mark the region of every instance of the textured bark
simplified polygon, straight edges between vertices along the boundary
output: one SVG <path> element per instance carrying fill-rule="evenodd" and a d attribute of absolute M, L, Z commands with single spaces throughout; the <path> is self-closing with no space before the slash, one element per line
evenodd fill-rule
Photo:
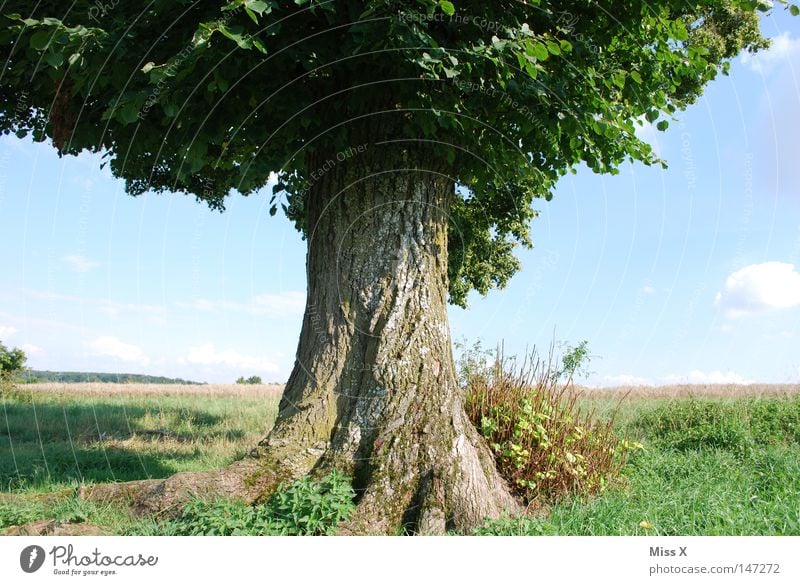
<path fill-rule="evenodd" d="M 260 447 L 292 477 L 333 468 L 352 474 L 360 501 L 351 529 L 358 532 L 392 532 L 403 526 L 414 532 L 440 533 L 449 528 L 466 529 L 516 506 L 495 469 L 493 458 L 464 413 L 461 392 L 456 382 L 446 310 L 448 209 L 455 192 L 445 164 L 437 164 L 434 152 L 423 148 L 409 151 L 403 143 L 368 144 L 365 151 L 341 163 L 336 156 L 310 158 L 311 169 L 330 167 L 312 188 L 308 204 L 308 298 L 296 363 L 284 393 L 276 426 Z"/>
<path fill-rule="evenodd" d="M 273 430 L 249 457 L 216 474 L 180 474 L 166 481 L 137 486 L 134 494 L 97 491 L 94 498 L 131 497 L 140 510 L 150 512 L 179 504 L 187 493 L 223 493 L 259 502 L 269 496 L 279 482 L 312 473 L 321 475 L 333 468 L 353 476 L 358 499 L 356 515 L 346 528 L 350 533 L 442 533 L 449 529 L 463 531 L 504 512 L 518 512 L 517 505 L 497 472 L 490 451 L 466 417 L 462 394 L 456 382 L 446 310 L 448 212 L 455 184 L 433 150 L 395 142 L 369 144 L 348 152 L 310 155 L 307 161 L 314 174 L 307 202 L 308 296 L 295 367 L 287 384 Z"/>

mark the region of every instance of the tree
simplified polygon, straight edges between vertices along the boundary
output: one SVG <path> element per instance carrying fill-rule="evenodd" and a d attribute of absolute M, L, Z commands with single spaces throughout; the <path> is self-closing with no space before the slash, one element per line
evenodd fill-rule
<path fill-rule="evenodd" d="M 9 349 L 0 342 L 0 386 L 5 382 L 10 382 L 13 384 L 14 379 L 25 370 L 25 364 L 27 357 L 22 349 L 17 348 Z"/>
<path fill-rule="evenodd" d="M 491 453 L 467 419 L 456 381 L 445 308 L 448 301 L 464 306 L 469 291 L 502 287 L 520 266 L 512 253 L 517 245 L 528 246 L 534 199 L 548 199 L 558 178 L 582 163 L 599 173 L 615 173 L 623 161 L 661 162 L 634 132 L 646 120 L 664 130 L 672 116 L 696 100 L 704 88 L 741 51 L 766 47 L 758 29 L 758 3 L 746 0 L 553 2 L 416 0 L 322 1 L 234 0 L 230 2 L 179 0 L 141 4 L 10 0 L 3 5 L 0 130 L 51 142 L 60 154 L 100 153 L 130 194 L 180 191 L 221 211 L 231 193 L 258 194 L 274 177 L 270 214 L 281 208 L 307 239 L 308 296 L 295 367 L 286 386 L 274 428 L 249 457 L 215 474 L 181 474 L 165 481 L 136 484 L 136 500 L 141 509 L 165 508 L 189 491 L 222 492 L 259 501 L 281 481 L 334 468 L 352 476 L 359 503 L 350 529 L 359 532 L 467 530 L 484 519 L 519 510 L 495 467 Z"/>
<path fill-rule="evenodd" d="M 238 378 L 236 381 L 236 384 L 262 384 L 262 381 L 261 377 L 255 375 L 245 379 L 243 376 Z"/>

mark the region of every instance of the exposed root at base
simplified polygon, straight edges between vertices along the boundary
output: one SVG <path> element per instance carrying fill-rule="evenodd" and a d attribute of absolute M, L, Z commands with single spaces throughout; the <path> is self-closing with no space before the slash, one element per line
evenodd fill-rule
<path fill-rule="evenodd" d="M 360 495 L 352 519 L 340 526 L 340 534 L 360 535 L 411 534 L 441 535 L 451 531 L 466 533 L 488 518 L 495 518 L 505 514 L 516 515 L 524 512 L 495 472 L 487 477 L 483 468 L 477 464 L 479 457 L 450 459 L 452 466 L 440 467 L 435 474 L 432 469 L 416 476 L 405 473 L 399 481 L 381 473 L 372 476 Z M 78 494 L 83 499 L 103 503 L 113 503 L 128 506 L 135 515 L 171 518 L 178 516 L 188 502 L 195 498 L 229 498 L 255 504 L 265 502 L 283 482 L 296 479 L 296 475 L 262 451 L 216 471 L 179 473 L 165 479 L 83 486 Z M 313 470 L 314 474 L 323 473 L 324 469 L 318 467 Z"/>
<path fill-rule="evenodd" d="M 114 503 L 128 506 L 138 516 L 150 515 L 161 518 L 177 516 L 188 502 L 195 498 L 228 498 L 241 500 L 250 503 L 257 503 L 270 495 L 280 483 L 280 476 L 265 462 L 251 456 L 219 470 L 207 472 L 182 472 L 164 479 L 144 480 L 82 486 L 78 494 L 82 499 L 100 503 Z"/>

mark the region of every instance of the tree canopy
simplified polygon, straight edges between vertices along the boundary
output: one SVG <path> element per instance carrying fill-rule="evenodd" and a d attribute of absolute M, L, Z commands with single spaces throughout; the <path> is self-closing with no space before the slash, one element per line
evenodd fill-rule
<path fill-rule="evenodd" d="M 23 350 L 16 348 L 9 349 L 0 342 L 0 376 L 13 376 L 23 371 L 25 367 L 25 362 L 27 361 L 27 357 Z"/>
<path fill-rule="evenodd" d="M 452 206 L 449 248 L 450 301 L 463 305 L 471 288 L 483 293 L 506 282 L 519 267 L 514 246 L 531 244 L 529 230 L 534 198 L 550 198 L 557 179 L 582 163 L 598 173 L 615 173 L 623 161 L 662 162 L 636 135 L 637 124 L 656 123 L 663 131 L 674 114 L 696 100 L 704 88 L 741 50 L 757 50 L 767 45 L 758 28 L 758 12 L 769 6 L 746 0 L 586 1 L 372 0 L 368 1 L 170 0 L 104 3 L 11 0 L 3 4 L 0 31 L 0 131 L 51 141 L 61 154 L 100 153 L 133 196 L 147 192 L 185 192 L 221 211 L 230 193 L 253 194 L 275 179 L 271 213 L 280 205 L 302 231 L 306 196 L 316 176 L 306 157 L 313 152 L 334 160 L 360 148 L 368 120 L 388 119 L 381 140 L 429 141 L 437 154 L 447 161 L 460 195 Z"/>

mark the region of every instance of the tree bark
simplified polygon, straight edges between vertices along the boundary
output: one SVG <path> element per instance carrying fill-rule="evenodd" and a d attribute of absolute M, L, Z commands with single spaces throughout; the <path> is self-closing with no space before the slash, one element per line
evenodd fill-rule
<path fill-rule="evenodd" d="M 275 426 L 250 457 L 215 475 L 183 474 L 147 488 L 138 498 L 140 507 L 162 507 L 182 491 L 227 493 L 255 501 L 267 499 L 279 482 L 335 469 L 353 477 L 357 498 L 356 514 L 346 528 L 350 533 L 443 533 L 447 530 L 467 531 L 488 518 L 519 510 L 496 469 L 493 456 L 464 413 L 462 392 L 456 381 L 446 308 L 448 290 L 447 269 L 448 211 L 456 189 L 446 166 L 432 149 L 391 141 L 384 143 L 355 145 L 347 152 L 308 155 L 311 183 L 306 203 L 308 297 L 294 369 L 285 388 Z"/>

